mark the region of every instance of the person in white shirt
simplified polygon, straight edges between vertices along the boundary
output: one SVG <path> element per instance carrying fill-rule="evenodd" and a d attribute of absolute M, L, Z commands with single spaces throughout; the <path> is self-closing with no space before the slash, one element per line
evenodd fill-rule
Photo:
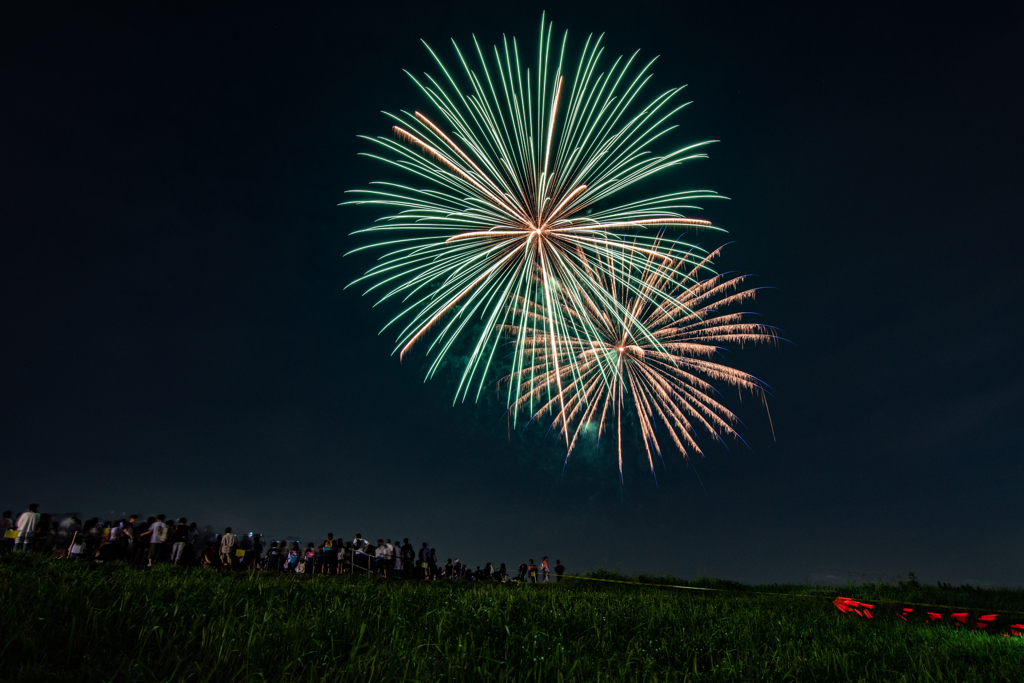
<path fill-rule="evenodd" d="M 383 539 L 378 539 L 376 548 L 374 553 L 375 557 L 375 569 L 376 573 L 387 576 L 389 565 L 387 553 L 387 548 L 384 544 Z"/>
<path fill-rule="evenodd" d="M 16 525 L 18 533 L 15 544 L 15 550 L 28 550 L 34 538 L 39 522 L 41 516 L 38 512 L 38 504 L 34 503 L 29 506 L 29 509 L 21 514 L 18 519 Z"/>
<path fill-rule="evenodd" d="M 223 565 L 229 567 L 233 567 L 233 557 L 236 544 L 236 540 L 232 532 L 231 527 L 227 527 L 224 534 L 221 539 L 220 550 L 220 558 Z"/>
<path fill-rule="evenodd" d="M 160 559 L 160 555 L 163 542 L 166 538 L 166 532 L 165 515 L 159 514 L 156 521 L 149 526 L 150 535 L 149 538 L 150 542 L 149 546 L 148 565 L 151 566 Z"/>
<path fill-rule="evenodd" d="M 392 544 L 391 539 L 385 539 L 384 546 L 386 550 L 385 559 L 385 572 L 386 576 L 391 577 L 395 575 L 394 570 L 394 560 L 399 551 L 394 544 Z"/>
<path fill-rule="evenodd" d="M 353 572 L 360 571 L 365 572 L 368 570 L 367 563 L 366 546 L 369 544 L 361 537 L 361 533 L 357 533 L 352 542 L 352 560 Z"/>
<path fill-rule="evenodd" d="M 80 559 L 85 552 L 86 547 L 83 539 L 76 537 L 75 541 L 71 545 L 68 550 L 68 557 L 71 559 Z"/>

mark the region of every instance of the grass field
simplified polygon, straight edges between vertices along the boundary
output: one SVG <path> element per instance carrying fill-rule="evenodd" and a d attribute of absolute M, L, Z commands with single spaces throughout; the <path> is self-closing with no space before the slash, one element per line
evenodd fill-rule
<path fill-rule="evenodd" d="M 223 573 L 162 567 L 147 572 L 114 565 L 99 567 L 7 555 L 0 559 L 0 681 L 13 681 L 551 681 L 1024 681 L 1024 639 L 973 633 L 967 629 L 909 623 L 890 617 L 869 621 L 841 615 L 828 601 L 840 592 L 850 597 L 927 601 L 991 609 L 1024 609 L 1024 592 L 924 587 L 912 584 L 821 589 L 775 586 L 762 589 L 791 595 L 758 595 L 752 587 L 710 582 L 705 584 L 734 589 L 728 592 L 701 592 L 567 580 L 558 585 L 522 586 L 460 583 L 386 583 L 379 580 Z"/>

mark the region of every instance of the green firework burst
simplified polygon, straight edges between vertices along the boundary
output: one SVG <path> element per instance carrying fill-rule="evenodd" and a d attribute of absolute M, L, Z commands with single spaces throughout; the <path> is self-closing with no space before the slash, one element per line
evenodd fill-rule
<path fill-rule="evenodd" d="M 650 298 L 656 308 L 664 291 L 644 285 L 654 268 L 672 283 L 675 273 L 700 264 L 702 252 L 693 245 L 662 237 L 667 229 L 714 229 L 710 221 L 688 217 L 696 200 L 720 197 L 711 190 L 680 191 L 614 205 L 614 195 L 656 174 L 701 156 L 702 142 L 658 154 L 651 148 L 676 127 L 671 120 L 688 103 L 680 101 L 681 86 L 646 99 L 653 60 L 640 66 L 636 53 L 604 64 L 602 38 L 588 37 L 577 60 L 567 57 L 568 33 L 555 40 L 552 27 L 542 18 L 536 68 L 525 66 L 517 41 L 504 39 L 489 58 L 474 37 L 471 54 L 453 44 L 458 67 L 451 69 L 428 47 L 440 74 L 411 77 L 437 112 L 429 117 L 418 111 L 392 115 L 394 136 L 369 138 L 380 150 L 367 155 L 406 172 L 412 180 L 407 184 L 378 181 L 348 204 L 379 205 L 393 212 L 357 233 L 374 239 L 353 251 L 376 249 L 385 252 L 357 283 L 366 283 L 379 300 L 401 302 L 399 313 L 384 327 L 397 329 L 396 351 L 403 355 L 417 343 L 426 344 L 431 361 L 426 376 L 433 377 L 458 340 L 467 337 L 471 349 L 454 398 L 478 397 L 500 352 L 504 331 L 517 330 L 510 370 L 516 376 L 542 359 L 570 366 L 551 368 L 559 398 L 567 382 L 582 381 L 575 356 L 555 347 L 538 356 L 525 341 L 539 320 L 553 345 L 578 333 L 579 321 L 566 316 L 565 307 L 578 312 L 595 305 L 623 324 L 641 323 L 604 284 L 612 281 L 620 291 Z M 508 405 L 521 401 L 520 383 L 508 383 Z M 546 314 L 535 318 L 522 301 L 542 307 Z M 657 347 L 658 339 L 640 329 L 638 335 Z"/>

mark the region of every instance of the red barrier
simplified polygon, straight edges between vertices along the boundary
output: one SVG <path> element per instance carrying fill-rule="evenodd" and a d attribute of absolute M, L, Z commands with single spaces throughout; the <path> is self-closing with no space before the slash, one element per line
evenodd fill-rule
<path fill-rule="evenodd" d="M 907 621 L 914 619 L 919 621 L 923 619 L 927 623 L 943 622 L 947 615 L 954 626 L 967 626 L 972 612 L 962 611 L 944 613 L 928 611 L 916 612 L 914 607 L 908 607 L 892 604 L 890 609 L 902 620 Z M 1003 635 L 1017 637 L 1024 636 L 1024 623 L 1007 623 L 1013 619 L 996 613 L 988 613 L 977 616 L 973 621 L 973 630 L 999 633 Z M 874 619 L 873 609 L 877 612 L 875 605 L 840 596 L 832 602 L 843 614 L 855 614 L 863 618 Z"/>
<path fill-rule="evenodd" d="M 870 610 L 874 609 L 874 605 L 857 601 L 849 598 L 841 597 L 837 597 L 833 603 L 842 613 L 855 613 L 860 616 L 872 619 L 874 618 Z"/>

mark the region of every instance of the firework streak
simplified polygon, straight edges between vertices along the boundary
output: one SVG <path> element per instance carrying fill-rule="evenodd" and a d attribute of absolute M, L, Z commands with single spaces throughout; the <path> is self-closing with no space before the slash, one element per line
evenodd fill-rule
<path fill-rule="evenodd" d="M 553 341 L 544 332 L 550 325 L 535 325 L 522 344 L 534 363 L 508 379 L 521 385 L 515 409 L 529 405 L 535 416 L 555 411 L 554 423 L 571 435 L 566 460 L 589 425 L 595 424 L 599 438 L 609 422 L 616 433 L 619 474 L 622 481 L 622 412 L 629 408 L 639 424 L 649 469 L 654 472 L 655 455 L 662 456 L 653 420 L 658 419 L 674 445 L 683 453 L 703 454 L 693 434 L 698 428 L 718 440 L 724 435 L 739 438 L 734 426 L 739 419 L 720 402 L 713 381 L 764 396 L 762 383 L 751 375 L 716 361 L 723 346 L 775 341 L 775 328 L 746 321 L 747 314 L 733 308 L 754 297 L 756 290 L 744 287 L 744 277 L 721 274 L 699 281 L 699 273 L 719 252 L 715 251 L 684 274 L 650 258 L 639 294 L 624 289 L 598 269 L 590 275 L 618 301 L 626 316 L 584 298 L 584 308 L 577 311 L 569 301 L 560 301 L 569 332 Z M 555 384 L 566 389 L 553 399 L 549 390 Z M 543 319 L 548 309 L 534 308 L 535 318 Z M 561 360 L 549 358 L 552 350 L 563 355 Z"/>
<path fill-rule="evenodd" d="M 711 190 L 685 190 L 616 204 L 615 195 L 658 173 L 702 156 L 703 141 L 659 154 L 650 147 L 676 127 L 670 121 L 687 103 L 679 101 L 681 86 L 651 98 L 643 95 L 653 61 L 640 65 L 635 54 L 603 64 L 602 38 L 588 37 L 577 61 L 567 59 L 567 34 L 555 40 L 552 27 L 542 19 L 535 69 L 525 66 L 517 41 L 506 39 L 488 56 L 475 39 L 469 53 L 453 43 L 457 67 L 451 70 L 428 45 L 440 74 L 411 77 L 437 113 L 403 112 L 393 116 L 393 135 L 367 139 L 381 150 L 368 155 L 404 172 L 413 183 L 376 182 L 347 204 L 381 206 L 392 212 L 356 233 L 373 239 L 353 251 L 382 250 L 377 262 L 356 283 L 364 283 L 380 302 L 400 302 L 400 310 L 383 328 L 396 330 L 400 358 L 418 344 L 426 345 L 429 378 L 457 354 L 463 367 L 454 400 L 478 399 L 509 343 L 512 352 L 503 370 L 512 422 L 521 413 L 557 413 L 569 452 L 579 432 L 576 418 L 613 415 L 620 420 L 624 392 L 631 392 L 639 412 L 649 462 L 660 450 L 653 431 L 652 414 L 665 422 L 673 443 L 685 452 L 700 453 L 690 433 L 695 423 L 715 434 L 733 434 L 734 416 L 713 398 L 708 378 L 760 393 L 758 380 L 705 359 L 720 341 L 755 341 L 775 336 L 768 328 L 725 318 L 710 326 L 702 318 L 711 297 L 732 304 L 750 294 L 721 295 L 743 282 L 715 277 L 707 252 L 680 239 L 680 230 L 718 230 L 707 220 L 691 217 L 695 201 L 720 197 Z"/>

